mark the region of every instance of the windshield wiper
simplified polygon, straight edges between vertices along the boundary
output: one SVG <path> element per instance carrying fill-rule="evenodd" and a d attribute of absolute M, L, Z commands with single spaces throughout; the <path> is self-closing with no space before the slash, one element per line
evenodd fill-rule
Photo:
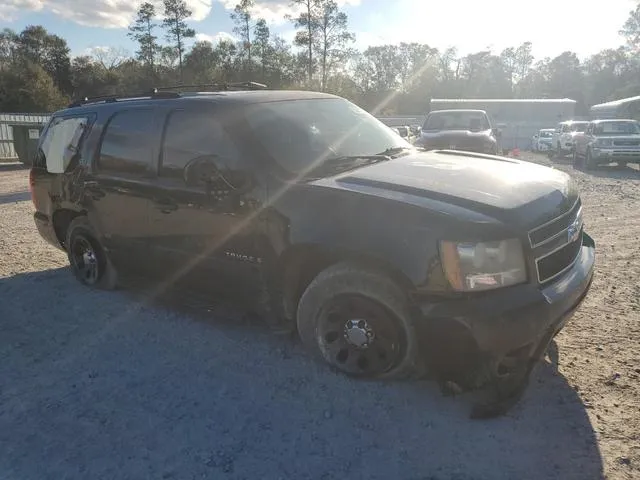
<path fill-rule="evenodd" d="M 340 156 L 329 158 L 324 161 L 314 170 L 317 171 L 328 170 L 332 172 L 340 172 L 340 173 L 358 168 L 375 163 L 391 160 L 391 156 L 379 154 L 375 154 L 373 155 L 362 155 Z"/>
<path fill-rule="evenodd" d="M 405 152 L 412 149 L 408 147 L 401 146 L 399 147 L 394 147 L 388 148 L 382 152 L 376 155 L 378 155 L 385 156 L 393 158 L 394 156 Z"/>
<path fill-rule="evenodd" d="M 383 152 L 384 153 L 369 155 L 348 155 L 329 158 L 322 163 L 325 165 L 339 165 L 343 163 L 355 160 L 374 161 L 380 161 L 389 160 L 390 158 L 388 154 Z"/>

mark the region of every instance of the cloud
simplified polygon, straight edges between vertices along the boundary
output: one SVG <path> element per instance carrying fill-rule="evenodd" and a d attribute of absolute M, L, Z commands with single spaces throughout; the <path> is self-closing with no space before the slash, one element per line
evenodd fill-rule
<path fill-rule="evenodd" d="M 21 13 L 27 11 L 38 11 L 45 10 L 63 18 L 85 26 L 108 28 L 125 28 L 132 23 L 138 9 L 144 0 L 0 0 L 0 19 L 6 21 L 14 20 Z M 211 10 L 213 0 L 186 0 L 187 6 L 193 13 L 192 20 L 200 21 L 206 18 Z M 162 0 L 152 0 L 160 14 L 162 10 Z"/>
<path fill-rule="evenodd" d="M 0 4 L 0 20 L 5 21 L 12 21 L 16 19 L 21 11 L 38 11 L 42 9 L 44 4 L 44 0 L 3 0 Z"/>
<path fill-rule="evenodd" d="M 196 41 L 205 41 L 211 43 L 215 45 L 222 41 L 238 42 L 238 38 L 231 34 L 226 32 L 220 32 L 214 35 L 210 35 L 202 33 L 196 33 Z"/>
<path fill-rule="evenodd" d="M 285 15 L 294 15 L 301 10 L 291 6 L 291 0 L 256 0 L 255 5 L 251 10 L 252 15 L 256 18 L 264 18 L 268 23 L 277 25 L 287 22 Z M 229 10 L 233 10 L 240 0 L 220 0 L 225 9 Z M 343 7 L 348 5 L 356 6 L 360 4 L 362 0 L 337 0 L 338 6 Z"/>

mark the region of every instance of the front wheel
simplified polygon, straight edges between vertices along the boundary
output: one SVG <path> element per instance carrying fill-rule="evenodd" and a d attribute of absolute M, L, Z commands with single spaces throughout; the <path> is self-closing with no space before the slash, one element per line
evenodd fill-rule
<path fill-rule="evenodd" d="M 117 281 L 116 272 L 104 249 L 100 244 L 87 218 L 83 216 L 79 216 L 72 221 L 68 228 L 65 244 L 69 261 L 75 277 L 84 285 L 108 290 L 115 288 Z"/>
<path fill-rule="evenodd" d="M 576 148 L 573 149 L 572 162 L 574 167 L 579 167 L 580 159 Z"/>
<path fill-rule="evenodd" d="M 584 165 L 586 170 L 591 170 L 596 167 L 595 166 L 591 150 L 587 149 Z"/>
<path fill-rule="evenodd" d="M 423 372 L 418 352 L 418 344 L 408 297 L 397 284 L 381 272 L 348 263 L 342 263 L 330 267 L 319 274 L 312 282 L 301 297 L 297 312 L 297 325 L 302 342 L 312 353 L 343 373 L 358 377 L 397 379 L 417 376 Z"/>

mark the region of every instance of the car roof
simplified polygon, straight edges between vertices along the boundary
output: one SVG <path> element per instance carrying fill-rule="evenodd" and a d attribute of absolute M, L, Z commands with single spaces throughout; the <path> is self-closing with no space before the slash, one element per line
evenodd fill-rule
<path fill-rule="evenodd" d="M 119 107 L 124 108 L 135 105 L 176 105 L 192 104 L 196 102 L 205 102 L 218 105 L 244 105 L 283 101 L 317 99 L 338 99 L 342 97 L 326 93 L 311 91 L 287 90 L 247 90 L 245 91 L 192 92 L 181 93 L 174 98 L 141 96 L 136 98 L 119 98 L 115 96 L 107 101 L 103 100 L 92 101 L 76 106 L 70 106 L 55 113 L 54 116 L 68 114 L 73 114 L 105 108 L 112 110 Z"/>
<path fill-rule="evenodd" d="M 434 113 L 445 113 L 458 112 L 477 113 L 481 113 L 486 114 L 486 110 L 476 109 L 443 109 L 441 110 L 434 110 L 430 112 L 429 113 L 429 114 Z"/>
<path fill-rule="evenodd" d="M 565 125 L 580 124 L 585 123 L 583 124 L 589 123 L 589 120 L 568 120 L 570 121 L 565 121 L 558 123 L 561 125 Z"/>
<path fill-rule="evenodd" d="M 618 118 L 614 119 L 596 119 L 591 122 L 595 124 L 602 123 L 608 122 L 606 123 L 615 122 L 637 122 L 637 120 L 631 119 L 623 119 Z"/>

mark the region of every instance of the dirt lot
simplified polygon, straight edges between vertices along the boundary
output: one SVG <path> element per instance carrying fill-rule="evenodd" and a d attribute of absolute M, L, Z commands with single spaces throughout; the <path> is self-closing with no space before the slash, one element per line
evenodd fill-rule
<path fill-rule="evenodd" d="M 598 270 L 591 294 L 557 341 L 560 362 L 542 362 L 524 400 L 505 417 L 490 421 L 468 421 L 468 398 L 443 398 L 431 382 L 386 384 L 348 380 L 309 359 L 299 344 L 271 335 L 262 325 L 245 321 L 241 310 L 220 304 L 199 313 L 145 302 L 143 296 L 127 291 L 104 293 L 81 288 L 68 270 L 65 256 L 40 240 L 32 221 L 32 206 L 26 189 L 27 171 L 0 164 L 0 479 L 250 478 L 487 479 L 640 479 L 640 172 L 636 169 L 604 168 L 592 173 L 575 172 L 571 166 L 557 166 L 577 177 L 582 190 L 588 231 L 596 239 Z"/>

